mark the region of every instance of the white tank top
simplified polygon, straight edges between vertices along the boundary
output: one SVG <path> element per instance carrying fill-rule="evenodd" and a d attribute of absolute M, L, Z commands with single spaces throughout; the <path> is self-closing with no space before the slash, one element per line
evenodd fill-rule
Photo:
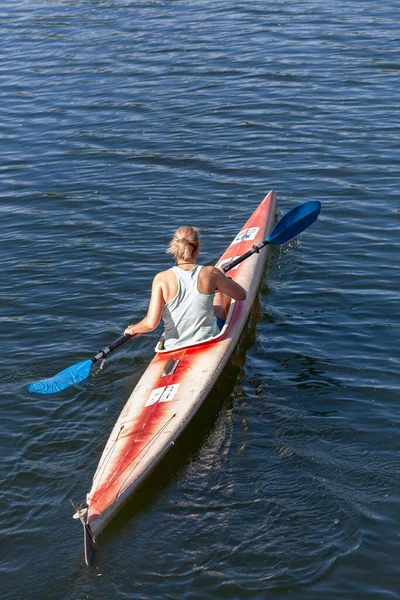
<path fill-rule="evenodd" d="M 176 346 L 182 346 L 206 340 L 218 334 L 219 330 L 213 310 L 213 304 L 214 294 L 203 294 L 198 291 L 198 277 L 202 266 L 198 265 L 188 272 L 175 266 L 171 270 L 177 275 L 178 285 L 178 291 L 174 298 L 165 304 L 162 318 L 165 326 L 165 336 L 164 345 L 165 349 L 170 349 Z"/>

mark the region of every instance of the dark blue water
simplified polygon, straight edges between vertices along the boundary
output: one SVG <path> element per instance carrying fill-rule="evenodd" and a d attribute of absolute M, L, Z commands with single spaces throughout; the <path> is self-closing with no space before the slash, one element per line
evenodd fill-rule
<path fill-rule="evenodd" d="M 400 57 L 400 6 L 396 0 L 377 3 L 370 0 L 174 1 L 4 0 L 0 8 L 1 269 L 0 316 L 2 334 L 1 393 L 1 594 L 3 599 L 136 599 L 265 598 L 377 600 L 400 598 L 398 513 L 399 509 L 399 200 L 400 134 L 398 100 Z M 184 222 L 201 228 L 203 262 L 214 262 L 270 188 L 276 189 L 281 214 L 310 198 L 323 202 L 320 220 L 297 240 L 272 252 L 253 312 L 234 356 L 192 426 L 147 483 L 101 536 L 94 566 L 84 567 L 81 526 L 73 521 L 70 500 L 83 501 L 104 445 L 126 399 L 151 359 L 157 334 L 142 337 L 112 354 L 104 371 L 79 386 L 48 397 L 29 394 L 27 385 L 88 357 L 120 336 L 126 325 L 145 315 L 153 274 L 171 263 L 164 251 L 173 230 Z"/>

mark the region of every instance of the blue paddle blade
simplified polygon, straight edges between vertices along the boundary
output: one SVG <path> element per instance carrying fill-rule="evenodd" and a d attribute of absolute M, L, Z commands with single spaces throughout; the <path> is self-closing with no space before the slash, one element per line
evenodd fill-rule
<path fill-rule="evenodd" d="M 87 360 L 75 364 L 56 374 L 55 376 L 45 379 L 39 381 L 29 385 L 28 389 L 29 391 L 41 394 L 49 394 L 61 391 L 70 386 L 81 382 L 88 377 L 93 361 L 91 360 Z"/>
<path fill-rule="evenodd" d="M 267 238 L 268 243 L 276 245 L 282 245 L 301 233 L 313 223 L 317 218 L 321 209 L 321 203 L 318 201 L 308 201 L 296 207 L 283 216 Z"/>

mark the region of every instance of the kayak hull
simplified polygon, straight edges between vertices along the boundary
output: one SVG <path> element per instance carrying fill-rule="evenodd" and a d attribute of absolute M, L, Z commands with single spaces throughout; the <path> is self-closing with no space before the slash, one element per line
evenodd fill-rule
<path fill-rule="evenodd" d="M 175 442 L 202 404 L 233 352 L 250 312 L 264 269 L 268 251 L 268 246 L 229 271 L 229 275 L 247 290 L 247 300 L 240 302 L 232 302 L 226 324 L 219 335 L 208 341 L 167 351 L 158 350 L 127 401 L 109 437 L 93 479 L 92 486 L 87 498 L 86 523 L 94 540 L 98 536 L 114 515 L 148 476 Z M 264 240 L 270 232 L 274 223 L 276 208 L 275 194 L 272 190 L 259 205 L 219 260 L 216 266 L 222 266 L 246 252 Z"/>

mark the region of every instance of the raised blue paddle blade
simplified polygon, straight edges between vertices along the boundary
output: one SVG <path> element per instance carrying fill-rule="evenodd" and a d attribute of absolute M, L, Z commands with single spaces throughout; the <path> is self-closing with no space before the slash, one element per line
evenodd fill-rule
<path fill-rule="evenodd" d="M 321 203 L 318 201 L 308 201 L 296 207 L 283 216 L 267 238 L 268 243 L 276 245 L 281 245 L 289 241 L 309 227 L 318 217 L 321 209 Z"/>
<path fill-rule="evenodd" d="M 87 360 L 75 364 L 67 368 L 50 378 L 44 379 L 29 385 L 28 389 L 29 391 L 41 394 L 52 394 L 63 390 L 72 385 L 80 383 L 87 378 L 90 372 L 93 362 L 92 360 Z"/>

